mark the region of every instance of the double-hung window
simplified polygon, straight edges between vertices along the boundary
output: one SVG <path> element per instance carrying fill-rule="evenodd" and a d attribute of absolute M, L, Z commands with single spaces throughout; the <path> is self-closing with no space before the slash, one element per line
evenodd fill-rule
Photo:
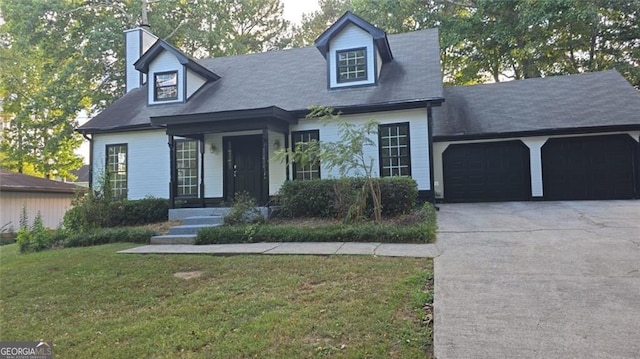
<path fill-rule="evenodd" d="M 193 197 L 198 195 L 198 161 L 197 157 L 198 153 L 198 141 L 190 140 L 181 140 L 176 142 L 176 158 L 177 180 L 177 196 L 182 197 Z"/>
<path fill-rule="evenodd" d="M 337 60 L 337 82 L 339 83 L 355 81 L 367 80 L 367 57 L 366 48 L 360 48 L 358 49 L 354 49 L 339 51 L 336 52 Z"/>
<path fill-rule="evenodd" d="M 395 124 L 387 124 L 379 126 L 379 142 L 380 164 L 380 172 L 382 177 L 393 176 L 411 176 L 410 150 L 409 123 L 397 123 Z"/>
<path fill-rule="evenodd" d="M 112 192 L 114 198 L 127 198 L 127 144 L 117 144 L 115 145 L 106 145 L 106 151 L 107 155 L 106 160 L 106 170 Z"/>
<path fill-rule="evenodd" d="M 178 100 L 178 75 L 177 71 L 173 71 L 169 72 L 158 73 L 154 74 L 154 101 L 161 101 Z"/>
<path fill-rule="evenodd" d="M 293 170 L 295 180 L 301 180 L 320 179 L 320 166 L 319 159 L 303 165 L 294 163 Z M 293 146 L 294 152 L 299 143 L 304 144 L 313 141 L 319 141 L 319 130 L 312 130 L 310 131 L 304 131 L 292 132 Z"/>

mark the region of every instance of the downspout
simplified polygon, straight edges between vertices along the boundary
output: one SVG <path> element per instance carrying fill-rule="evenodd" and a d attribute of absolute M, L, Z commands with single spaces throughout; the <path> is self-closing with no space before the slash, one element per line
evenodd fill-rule
<path fill-rule="evenodd" d="M 433 125 L 433 119 L 432 106 L 431 102 L 427 102 L 427 113 L 428 135 L 428 140 L 429 160 L 430 182 L 431 192 L 430 201 L 434 208 L 439 212 L 439 207 L 436 206 L 435 185 L 434 175 L 434 171 L 433 158 L 434 160 L 433 151 L 433 135 L 432 131 Z"/>
<path fill-rule="evenodd" d="M 89 143 L 90 148 L 89 149 L 90 153 L 89 154 L 89 171 L 88 176 L 89 189 L 93 189 L 93 164 L 94 148 L 94 144 L 92 138 L 92 137 L 87 136 L 86 132 L 81 132 L 81 134 Z"/>

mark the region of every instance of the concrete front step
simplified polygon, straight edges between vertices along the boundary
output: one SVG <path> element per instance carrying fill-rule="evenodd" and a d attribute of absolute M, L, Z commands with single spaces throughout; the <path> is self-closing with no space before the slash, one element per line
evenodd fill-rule
<path fill-rule="evenodd" d="M 181 221 L 191 217 L 210 216 L 219 216 L 223 217 L 229 214 L 232 208 L 226 207 L 209 207 L 205 208 L 187 208 L 169 209 L 169 221 Z M 271 212 L 271 208 L 265 207 L 256 207 L 262 215 L 266 218 L 268 218 Z"/>
<path fill-rule="evenodd" d="M 171 235 L 196 235 L 200 229 L 214 227 L 221 226 L 221 222 L 217 224 L 205 224 L 189 225 L 185 225 L 175 226 L 170 228 L 168 234 Z"/>
<path fill-rule="evenodd" d="M 183 220 L 183 225 L 216 225 L 221 224 L 224 222 L 224 218 L 221 216 L 195 216 L 193 217 L 188 217 Z"/>
<path fill-rule="evenodd" d="M 155 236 L 150 239 L 150 244 L 160 244 L 164 245 L 181 244 L 195 244 L 196 235 L 162 235 L 160 236 Z"/>
<path fill-rule="evenodd" d="M 189 208 L 169 209 L 169 221 L 184 220 L 187 218 L 194 217 L 200 217 L 204 216 L 208 217 L 215 216 L 219 216 L 224 217 L 229 213 L 231 209 L 227 207 L 210 207 L 206 208 Z"/>
<path fill-rule="evenodd" d="M 207 228 L 221 226 L 224 222 L 223 217 L 215 215 L 207 215 L 203 216 L 199 216 L 187 217 L 183 219 L 183 224 L 178 226 L 171 227 L 169 230 L 167 235 L 157 236 L 152 237 L 150 241 L 151 244 L 194 244 L 196 237 L 198 231 L 203 228 Z"/>

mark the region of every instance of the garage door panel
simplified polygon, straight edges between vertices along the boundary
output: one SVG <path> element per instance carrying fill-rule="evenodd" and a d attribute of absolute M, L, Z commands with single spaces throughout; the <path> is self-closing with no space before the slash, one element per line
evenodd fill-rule
<path fill-rule="evenodd" d="M 543 186 L 545 199 L 557 200 L 622 199 L 634 198 L 634 171 L 633 167 L 635 142 L 627 135 L 607 135 L 601 136 L 559 138 L 549 139 L 542 148 Z"/>
<path fill-rule="evenodd" d="M 445 200 L 451 202 L 498 201 L 526 200 L 530 198 L 530 180 L 529 149 L 520 141 L 504 141 L 498 142 L 450 145 L 443 153 L 443 161 Z"/>

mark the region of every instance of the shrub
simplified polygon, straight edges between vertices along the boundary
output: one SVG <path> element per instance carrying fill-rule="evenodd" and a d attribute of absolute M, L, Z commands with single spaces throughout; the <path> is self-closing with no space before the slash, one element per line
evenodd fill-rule
<path fill-rule="evenodd" d="M 279 198 L 279 203 L 282 207 L 281 214 L 286 217 L 304 217 L 345 218 L 353 201 L 357 199 L 357 194 L 365 183 L 363 178 L 345 178 L 343 179 L 329 179 L 302 181 L 286 181 L 280 189 Z M 380 184 L 382 208 L 382 214 L 386 216 L 394 216 L 411 212 L 415 205 L 418 192 L 416 181 L 408 177 L 388 177 L 375 180 Z M 370 216 L 373 210 L 370 198 L 365 214 Z"/>
<path fill-rule="evenodd" d="M 264 218 L 260 211 L 257 208 L 257 204 L 254 198 L 247 192 L 236 193 L 234 201 L 229 213 L 224 218 L 224 223 L 228 225 L 233 225 L 241 223 L 259 223 L 264 222 Z"/>
<path fill-rule="evenodd" d="M 338 180 L 319 180 L 297 181 L 286 181 L 280 189 L 279 196 L 280 204 L 282 207 L 282 214 L 286 217 L 336 217 L 337 215 L 334 205 L 334 187 Z"/>
<path fill-rule="evenodd" d="M 101 227 L 108 227 L 112 226 L 114 214 L 111 212 L 113 199 L 112 198 L 109 179 L 107 175 L 103 175 L 98 178 L 98 185 L 86 194 L 78 193 L 72 203 L 72 207 L 65 214 L 63 218 L 63 225 L 66 231 L 71 234 L 88 232 Z"/>
<path fill-rule="evenodd" d="M 76 234 L 90 232 L 98 228 L 108 228 L 120 226 L 128 226 L 141 225 L 166 221 L 168 218 L 169 202 L 165 199 L 149 197 L 141 200 L 130 200 L 106 201 L 102 196 L 97 196 L 93 193 L 90 193 L 85 196 L 76 198 L 73 203 L 73 207 L 66 212 L 63 220 L 64 228 L 71 234 Z"/>
<path fill-rule="evenodd" d="M 166 199 L 152 197 L 148 197 L 140 200 L 126 200 L 121 202 L 123 216 L 119 220 L 118 225 L 128 226 L 141 225 L 168 221 L 169 201 Z"/>
<path fill-rule="evenodd" d="M 20 228 L 17 234 L 17 242 L 21 253 L 42 251 L 51 247 L 53 238 L 52 233 L 47 229 L 44 226 L 40 212 L 38 212 L 33 223 L 29 228 L 26 207 L 23 208 L 20 220 Z"/>
<path fill-rule="evenodd" d="M 156 234 L 153 230 L 147 228 L 133 227 L 128 227 L 126 228 L 109 228 L 97 229 L 87 233 L 81 233 L 68 236 L 64 242 L 64 247 L 77 247 L 98 245 L 110 243 L 124 242 L 145 244 L 149 242 L 150 238 Z"/>
<path fill-rule="evenodd" d="M 387 177 L 380 179 L 381 197 L 383 208 L 383 214 L 386 216 L 393 216 L 410 213 L 413 209 L 415 207 L 418 194 L 418 190 L 416 181 L 409 177 Z"/>

